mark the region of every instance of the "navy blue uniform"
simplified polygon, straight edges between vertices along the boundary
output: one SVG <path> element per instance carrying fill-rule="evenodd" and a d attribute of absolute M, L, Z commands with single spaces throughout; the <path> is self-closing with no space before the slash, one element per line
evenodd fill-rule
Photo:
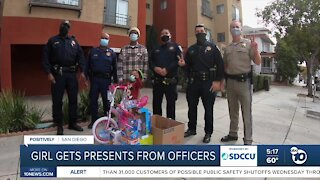
<path fill-rule="evenodd" d="M 107 94 L 109 86 L 112 80 L 116 83 L 118 82 L 117 73 L 117 65 L 116 67 L 117 58 L 116 53 L 113 52 L 113 50 L 108 48 L 104 49 L 97 47 L 99 48 L 94 48 L 90 51 L 89 55 L 88 64 L 88 70 L 87 72 L 90 78 L 91 85 L 90 90 L 90 101 L 92 121 L 93 123 L 98 117 L 98 100 L 100 93 L 103 101 L 104 112 L 106 113 L 109 109 L 109 102 L 107 98 Z"/>
<path fill-rule="evenodd" d="M 206 134 L 211 135 L 213 132 L 213 106 L 215 101 L 216 93 L 214 92 L 209 92 L 213 81 L 219 81 L 223 78 L 224 72 L 223 60 L 220 52 L 216 45 L 207 41 L 202 44 L 195 44 L 190 47 L 187 52 L 185 61 L 187 66 L 188 83 L 187 90 L 187 100 L 189 109 L 188 112 L 188 119 L 189 117 L 188 127 L 190 131 L 196 132 L 197 118 L 197 107 L 199 102 L 199 98 L 201 97 L 205 111 L 204 120 L 205 118 L 205 127 L 204 129 Z"/>
<path fill-rule="evenodd" d="M 151 59 L 149 62 L 150 68 L 154 73 L 153 96 L 153 113 L 155 114 L 162 115 L 162 110 L 161 106 L 162 106 L 163 95 L 165 95 L 167 102 L 167 117 L 170 118 L 175 119 L 175 104 L 177 97 L 177 87 L 176 89 L 178 78 L 178 60 L 177 56 L 181 56 L 182 52 L 181 51 L 181 47 L 177 44 L 173 42 L 168 42 L 153 50 L 151 55 Z M 168 74 L 164 77 L 154 72 L 154 67 L 166 68 Z"/>
<path fill-rule="evenodd" d="M 77 68 L 79 65 L 82 72 L 85 68 L 85 61 L 82 49 L 74 37 L 68 36 L 64 38 L 58 35 L 49 39 L 47 43 L 44 48 L 43 55 L 43 65 L 45 70 L 49 75 L 50 73 L 54 76 L 56 83 L 51 83 L 51 88 L 53 107 L 53 119 L 55 123 L 57 123 L 58 127 L 62 127 L 63 123 L 62 118 L 62 101 L 65 89 L 67 92 L 69 104 L 69 126 L 74 126 L 76 122 L 77 118 L 77 103 L 78 87 L 78 83 L 76 75 L 77 71 Z"/>

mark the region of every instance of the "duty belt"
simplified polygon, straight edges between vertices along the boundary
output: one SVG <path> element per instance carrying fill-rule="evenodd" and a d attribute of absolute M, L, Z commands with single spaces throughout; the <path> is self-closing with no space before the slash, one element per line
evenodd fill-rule
<path fill-rule="evenodd" d="M 210 79 L 209 72 L 202 71 L 198 72 L 193 71 L 192 73 L 191 71 L 191 78 L 193 78 L 197 80 L 206 81 Z"/>
<path fill-rule="evenodd" d="M 93 71 L 93 76 L 96 77 L 108 79 L 112 78 L 111 77 L 110 73 L 95 72 L 94 73 Z"/>
<path fill-rule="evenodd" d="M 177 84 L 177 78 L 173 77 L 155 77 L 154 79 L 155 83 L 161 83 L 165 85 L 176 84 Z"/>
<path fill-rule="evenodd" d="M 54 65 L 53 68 L 55 72 L 60 74 L 61 76 L 63 73 L 64 72 L 76 72 L 77 68 L 76 66 L 64 66 Z"/>
<path fill-rule="evenodd" d="M 240 82 L 244 82 L 248 79 L 250 78 L 249 73 L 246 73 L 242 74 L 235 74 L 237 75 L 226 74 L 226 77 L 231 79 L 236 80 Z"/>

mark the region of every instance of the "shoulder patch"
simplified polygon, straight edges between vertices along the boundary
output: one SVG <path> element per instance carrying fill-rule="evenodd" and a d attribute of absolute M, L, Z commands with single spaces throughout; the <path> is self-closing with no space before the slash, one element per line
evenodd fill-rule
<path fill-rule="evenodd" d="M 183 52 L 183 50 L 181 46 L 179 44 L 178 47 L 181 52 Z"/>

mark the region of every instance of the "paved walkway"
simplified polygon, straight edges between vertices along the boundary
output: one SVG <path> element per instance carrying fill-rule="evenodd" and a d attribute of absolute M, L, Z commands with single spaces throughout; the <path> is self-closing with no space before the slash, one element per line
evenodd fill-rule
<path fill-rule="evenodd" d="M 320 100 L 318 99 L 313 103 L 313 99 L 299 94 L 306 94 L 307 88 L 297 87 L 272 86 L 269 92 L 263 91 L 254 93 L 253 102 L 253 131 L 254 144 L 320 144 L 320 119 L 306 117 L 306 110 L 320 111 Z M 0 180 L 7 180 L 20 179 L 19 168 L 19 145 L 23 143 L 23 135 L 11 137 L 4 137 L 0 138 Z M 211 144 L 220 144 L 220 138 L 228 133 L 229 121 L 227 104 L 227 100 L 223 98 L 217 98 L 214 109 L 214 132 Z M 186 144 L 203 144 L 202 139 L 204 135 L 204 119 L 203 121 L 204 111 L 200 101 L 198 115 L 197 135 L 184 140 Z M 188 111 L 185 94 L 179 93 L 176 112 L 178 121 L 187 123 L 187 111 Z M 51 105 L 49 96 L 28 98 L 30 101 L 44 108 L 50 109 Z M 239 140 L 234 144 L 243 144 L 242 138 L 243 136 L 243 129 L 242 120 L 240 122 Z M 152 93 L 151 89 L 144 89 L 142 93 L 152 98 Z M 65 134 L 76 134 L 75 131 L 65 130 Z M 86 128 L 82 134 L 91 134 L 91 131 Z M 44 133 L 45 134 L 55 134 L 55 131 Z M 147 107 L 151 109 L 151 100 Z M 193 178 L 187 178 L 188 180 Z"/>

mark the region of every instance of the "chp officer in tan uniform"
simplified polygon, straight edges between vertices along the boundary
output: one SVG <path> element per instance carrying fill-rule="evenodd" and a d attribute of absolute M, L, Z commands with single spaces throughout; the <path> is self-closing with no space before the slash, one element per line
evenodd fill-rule
<path fill-rule="evenodd" d="M 241 37 L 242 29 L 240 21 L 233 21 L 230 25 L 230 29 L 233 39 L 232 43 L 225 48 L 224 55 L 225 72 L 227 97 L 229 109 L 230 125 L 229 134 L 221 139 L 222 142 L 234 141 L 238 139 L 239 110 L 240 104 L 243 119 L 244 127 L 244 144 L 248 145 L 252 144 L 252 95 L 251 80 L 252 76 L 251 67 L 251 61 L 258 65 L 262 64 L 261 63 L 261 57 L 258 51 L 257 43 Z"/>

